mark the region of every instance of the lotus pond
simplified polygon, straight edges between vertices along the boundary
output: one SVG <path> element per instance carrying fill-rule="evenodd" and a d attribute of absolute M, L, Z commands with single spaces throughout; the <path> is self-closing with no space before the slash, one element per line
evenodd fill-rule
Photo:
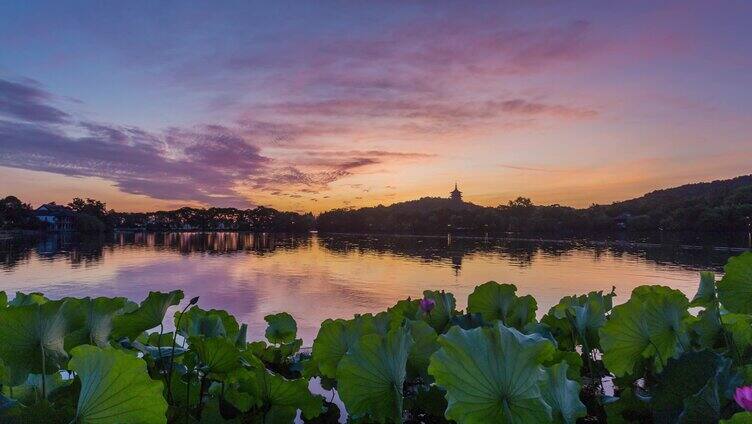
<path fill-rule="evenodd" d="M 710 271 L 699 274 L 697 293 L 690 301 L 682 292 L 663 286 L 639 286 L 624 304 L 613 306 L 614 292 L 597 292 L 565 297 L 538 320 L 536 299 L 518 293 L 514 285 L 489 282 L 476 286 L 462 312 L 451 292 L 426 290 L 422 299 L 402 299 L 384 311 L 322 322 L 310 351 L 302 351 L 295 319 L 285 312 L 266 316 L 265 340 L 247 341 L 247 323 L 240 323 L 226 311 L 202 309 L 199 297 L 184 301 L 182 291 L 152 292 L 139 304 L 121 297 L 47 299 L 42 293 L 18 293 L 10 300 L 0 292 L 0 421 L 7 423 L 288 423 L 295 421 L 332 424 L 343 419 L 344 413 L 333 400 L 337 395 L 343 403 L 350 423 L 512 423 L 639 422 L 752 423 L 752 389 L 746 386 L 752 384 L 752 252 L 729 259 L 720 281 Z M 172 317 L 166 317 L 169 307 L 182 306 Z"/>

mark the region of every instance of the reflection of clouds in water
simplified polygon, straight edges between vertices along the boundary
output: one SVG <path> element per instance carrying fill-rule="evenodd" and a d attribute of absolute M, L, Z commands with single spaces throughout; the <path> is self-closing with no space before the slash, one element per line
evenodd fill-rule
<path fill-rule="evenodd" d="M 139 302 L 151 291 L 184 290 L 186 297 L 200 296 L 199 307 L 225 309 L 249 325 L 249 338 L 262 339 L 266 325 L 264 315 L 285 311 L 291 313 L 298 322 L 299 334 L 309 346 L 325 318 L 346 318 L 358 313 L 377 312 L 408 296 L 417 297 L 426 289 L 442 289 L 454 292 L 459 308 L 463 308 L 475 285 L 491 280 L 518 284 L 520 294 L 533 294 L 538 300 L 540 315 L 563 296 L 595 290 L 610 290 L 612 284 L 617 285 L 618 301 L 624 301 L 635 286 L 643 284 L 668 284 L 692 294 L 697 286 L 697 269 L 716 268 L 731 254 L 705 250 L 682 251 L 672 247 L 619 247 L 595 244 L 530 242 L 505 240 L 455 239 L 448 245 L 446 237 L 322 236 L 288 238 L 242 234 L 185 234 L 165 235 L 129 235 L 109 243 L 66 240 L 31 245 L 15 254 L 2 256 L 5 268 L 0 273 L 0 290 L 42 291 L 54 298 L 66 296 L 124 296 Z"/>

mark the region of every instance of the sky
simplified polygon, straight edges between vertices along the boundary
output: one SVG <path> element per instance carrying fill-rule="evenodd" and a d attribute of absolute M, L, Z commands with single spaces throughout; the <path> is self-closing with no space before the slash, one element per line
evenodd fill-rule
<path fill-rule="evenodd" d="M 189 206 L 271 207 L 302 212 L 386 204 L 428 196 L 447 197 L 456 181 L 466 200 L 491 207 L 524 195 L 537 204 L 559 204 L 580 207 L 635 197 L 655 189 L 752 173 L 752 1 L 605 2 L 439 1 L 196 2 L 192 1 L 0 2 L 0 196 L 13 194 L 35 206 L 48 201 L 67 203 L 72 197 L 94 197 L 121 211 L 142 211 Z"/>

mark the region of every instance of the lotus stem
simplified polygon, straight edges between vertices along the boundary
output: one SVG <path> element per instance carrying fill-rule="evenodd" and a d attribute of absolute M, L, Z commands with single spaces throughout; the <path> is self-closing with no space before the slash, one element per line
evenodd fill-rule
<path fill-rule="evenodd" d="M 178 317 L 172 340 L 171 353 L 169 359 L 169 364 L 166 383 L 167 386 L 168 400 L 170 404 L 174 403 L 171 388 L 171 382 L 174 360 L 177 333 L 180 326 L 180 323 L 183 315 L 189 307 L 193 305 L 197 302 L 198 298 L 193 298 L 183 309 Z M 161 341 L 161 334 L 160 336 L 160 343 Z M 161 348 L 160 350 L 160 357 L 161 355 Z"/>

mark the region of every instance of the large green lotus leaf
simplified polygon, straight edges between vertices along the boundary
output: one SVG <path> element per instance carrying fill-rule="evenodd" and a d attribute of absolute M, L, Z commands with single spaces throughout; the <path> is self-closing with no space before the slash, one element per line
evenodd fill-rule
<path fill-rule="evenodd" d="M 651 406 L 656 422 L 716 422 L 720 419 L 722 393 L 727 385 L 731 383 L 731 377 L 729 373 L 731 361 L 709 350 L 684 352 L 678 359 L 670 359 L 664 369 L 656 378 L 657 384 L 651 389 L 652 397 Z"/>
<path fill-rule="evenodd" d="M 437 339 L 438 335 L 432 327 L 423 321 L 407 320 L 405 324 L 414 342 L 409 351 L 407 365 L 408 377 L 413 378 L 417 377 L 428 378 L 427 369 L 430 362 L 430 357 L 439 347 Z"/>
<path fill-rule="evenodd" d="M 587 347 L 591 350 L 600 348 L 598 330 L 602 327 L 606 320 L 605 314 L 612 308 L 612 299 L 616 296 L 614 292 L 604 295 L 602 291 L 598 291 L 579 296 L 569 296 L 562 298 L 558 304 L 551 308 L 547 314 L 542 318 L 541 322 L 549 326 L 561 349 L 570 350 L 575 350 L 577 344 Z"/>
<path fill-rule="evenodd" d="M 629 301 L 614 308 L 607 322 L 600 330 L 600 341 L 604 352 L 603 361 L 607 368 L 618 377 L 634 373 L 636 365 L 644 359 L 652 359 L 656 370 L 660 371 L 668 359 L 677 355 L 683 351 L 688 342 L 686 323 L 688 303 L 687 299 L 680 291 L 661 286 L 642 286 L 635 289 Z"/>
<path fill-rule="evenodd" d="M 742 352 L 752 345 L 752 315 L 742 314 L 730 313 L 722 316 L 721 321 L 724 328 L 731 336 L 736 349 Z"/>
<path fill-rule="evenodd" d="M 534 321 L 537 308 L 537 304 L 534 298 L 528 295 L 520 297 L 516 295 L 517 286 L 510 284 L 500 284 L 493 280 L 475 287 L 474 291 L 468 296 L 468 313 L 480 313 L 486 321 L 500 320 L 504 325 L 516 328 L 521 330 L 527 323 Z"/>
<path fill-rule="evenodd" d="M 166 423 L 167 404 L 162 394 L 162 382 L 152 380 L 147 372 L 146 363 L 141 359 L 116 349 L 103 349 L 93 346 L 83 345 L 73 349 L 69 367 L 81 381 L 81 390 L 78 400 L 75 422 L 83 424 L 156 423 Z"/>
<path fill-rule="evenodd" d="M 525 335 L 516 330 L 500 324 L 496 327 L 465 330 L 455 327 L 439 338 L 440 349 L 432 355 L 428 373 L 435 377 L 436 384 L 447 391 L 448 407 L 445 414 L 446 418 L 462 424 L 505 423 L 539 423 L 552 421 L 552 409 L 543 399 L 539 384 L 543 371 L 541 363 L 551 357 L 555 348 L 551 342 L 536 335 Z"/>
<path fill-rule="evenodd" d="M 240 353 L 233 342 L 223 337 L 206 338 L 200 337 L 190 337 L 188 340 L 191 351 L 196 353 L 202 364 L 208 367 L 209 372 L 213 374 L 226 374 L 239 368 L 241 363 L 240 360 Z"/>
<path fill-rule="evenodd" d="M 261 422 L 266 424 L 287 423 L 292 423 L 299 408 L 303 415 L 306 419 L 311 419 L 321 414 L 323 406 L 322 397 L 313 395 L 309 390 L 307 380 L 302 379 L 290 380 L 269 371 L 262 367 L 251 370 L 241 370 L 237 375 L 239 387 L 239 392 L 248 394 L 252 400 L 261 406 Z"/>
<path fill-rule="evenodd" d="M 389 331 L 386 335 L 370 334 L 362 336 L 342 359 L 337 369 L 338 391 L 350 414 L 355 417 L 367 416 L 379 422 L 402 423 L 403 399 L 402 389 L 406 374 L 406 364 L 413 341 L 407 328 L 398 328 Z"/>
<path fill-rule="evenodd" d="M 91 344 L 103 347 L 107 346 L 109 341 L 109 337 L 112 331 L 114 318 L 117 314 L 121 313 L 126 304 L 127 300 L 121 297 L 111 298 L 100 297 L 93 299 L 88 298 L 80 299 L 72 299 L 68 301 L 74 303 L 79 312 L 82 316 L 83 325 L 66 336 L 65 345 L 66 350 L 70 350 L 74 347 L 83 344 Z"/>
<path fill-rule="evenodd" d="M 244 322 L 239 328 L 238 333 L 235 339 L 235 342 L 236 346 L 241 347 L 245 346 L 247 342 L 247 333 L 248 325 Z"/>
<path fill-rule="evenodd" d="M 733 415 L 730 419 L 726 420 L 721 420 L 719 424 L 752 424 L 752 413 L 744 411 L 746 412 L 739 412 Z"/>
<path fill-rule="evenodd" d="M 412 300 L 410 297 L 399 301 L 393 306 L 387 309 L 387 313 L 392 317 L 394 323 L 398 326 L 406 319 L 415 320 L 420 312 L 419 305 L 419 300 Z"/>
<path fill-rule="evenodd" d="M 323 322 L 313 343 L 312 350 L 312 355 L 315 360 L 322 375 L 326 377 L 336 378 L 337 367 L 341 359 L 362 335 L 375 333 L 376 331 L 372 317 L 368 316 L 356 316 L 353 320 L 344 320 L 340 319 L 334 320 L 328 319 Z"/>
<path fill-rule="evenodd" d="M 451 325 L 455 325 L 461 328 L 466 330 L 484 326 L 491 326 L 496 324 L 493 322 L 486 322 L 480 313 L 465 313 L 467 314 L 457 315 L 452 317 L 450 321 Z M 531 323 L 527 325 L 534 324 Z"/>
<path fill-rule="evenodd" d="M 8 307 L 7 306 L 7 295 L 5 291 L 0 291 L 0 309 Z"/>
<path fill-rule="evenodd" d="M 295 340 L 297 333 L 297 326 L 296 322 L 292 316 L 286 312 L 270 315 L 263 317 L 268 324 L 265 334 L 266 338 L 270 343 L 279 344 L 290 343 Z"/>
<path fill-rule="evenodd" d="M 15 298 L 7 304 L 12 307 L 47 303 L 49 300 L 42 293 L 34 292 L 27 294 L 20 292 L 16 292 Z"/>
<path fill-rule="evenodd" d="M 453 294 L 442 291 L 434 291 L 426 290 L 423 297 L 434 301 L 435 305 L 433 309 L 430 313 L 419 312 L 418 316 L 425 320 L 439 333 L 443 333 L 449 326 L 451 318 L 457 314 L 456 308 L 456 301 Z"/>
<path fill-rule="evenodd" d="M 707 307 L 712 304 L 716 304 L 716 284 L 714 272 L 704 271 L 700 273 L 700 283 L 698 291 L 691 301 L 689 306 L 696 307 L 700 306 L 703 307 Z"/>
<path fill-rule="evenodd" d="M 302 339 L 296 339 L 292 342 L 278 345 L 268 345 L 263 341 L 258 341 L 247 344 L 247 350 L 266 363 L 279 365 L 290 362 L 294 354 L 297 353 L 302 345 Z"/>
<path fill-rule="evenodd" d="M 544 376 L 540 384 L 542 397 L 551 408 L 554 422 L 559 423 L 574 424 L 578 418 L 585 416 L 587 413 L 587 407 L 579 400 L 580 386 L 577 382 L 568 379 L 567 376 L 569 366 L 567 362 L 564 361 L 547 368 Z"/>
<path fill-rule="evenodd" d="M 556 349 L 550 358 L 544 361 L 542 365 L 545 367 L 551 367 L 562 362 L 566 362 L 567 366 L 566 370 L 567 376 L 570 380 L 580 382 L 582 377 L 581 373 L 581 369 L 583 365 L 583 358 L 578 352 L 566 351 Z"/>
<path fill-rule="evenodd" d="M 12 387 L 17 386 L 23 384 L 26 380 L 28 375 L 28 370 L 23 368 L 16 368 L 9 366 L 0 358 L 0 385 L 7 387 Z"/>
<path fill-rule="evenodd" d="M 726 309 L 732 312 L 747 314 L 752 314 L 752 252 L 746 252 L 738 256 L 730 258 L 724 268 L 725 273 L 721 280 L 717 283 L 718 299 Z"/>
<path fill-rule="evenodd" d="M 704 310 L 700 311 L 697 317 L 691 317 L 687 320 L 689 329 L 693 337 L 695 344 L 702 348 L 714 348 L 723 338 L 722 325 L 720 321 L 716 304 L 709 304 Z"/>
<path fill-rule="evenodd" d="M 36 373 L 43 373 L 42 360 L 44 356 L 46 370 L 48 374 L 63 365 L 67 359 L 67 354 L 64 348 L 64 341 L 68 326 L 68 322 L 65 311 L 66 301 L 50 301 L 43 304 L 33 304 L 8 308 L 0 311 L 0 356 L 6 365 L 20 374 L 31 372 Z"/>
<path fill-rule="evenodd" d="M 139 308 L 131 312 L 116 316 L 114 320 L 112 334 L 113 338 L 118 339 L 125 337 L 134 340 L 142 333 L 146 331 L 162 324 L 165 315 L 169 307 L 179 304 L 184 295 L 182 291 L 178 290 L 167 293 L 157 292 L 150 292 L 147 298 L 140 304 Z"/>
<path fill-rule="evenodd" d="M 26 379 L 22 384 L 16 385 L 10 390 L 5 391 L 9 393 L 12 391 L 14 399 L 29 405 L 36 403 L 39 399 L 46 398 L 48 399 L 57 392 L 68 387 L 72 384 L 72 380 L 63 378 L 60 372 L 56 372 L 45 376 L 43 383 L 42 374 L 29 374 Z"/>
<path fill-rule="evenodd" d="M 238 323 L 234 317 L 223 310 L 204 310 L 197 306 L 194 306 L 184 313 L 178 311 L 175 313 L 174 320 L 179 333 L 185 337 L 199 336 L 212 337 L 226 337 L 232 339 L 237 339 L 239 331 L 239 327 Z"/>

